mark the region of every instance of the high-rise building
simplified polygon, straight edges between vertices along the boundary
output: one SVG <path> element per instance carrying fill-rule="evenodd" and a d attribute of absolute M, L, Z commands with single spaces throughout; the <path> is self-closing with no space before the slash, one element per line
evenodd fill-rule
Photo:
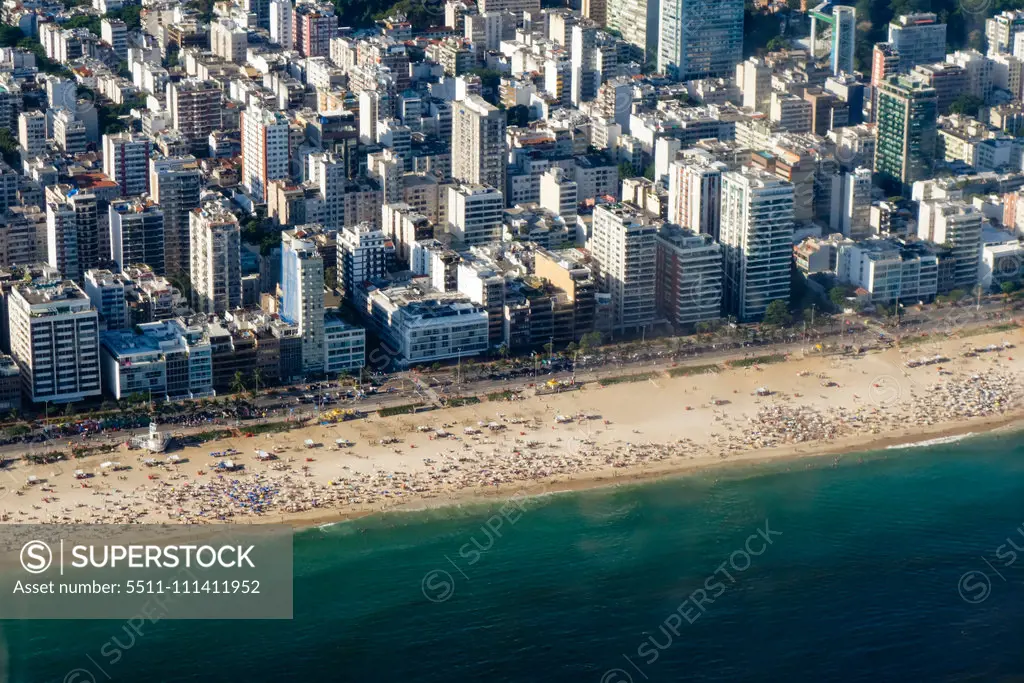
<path fill-rule="evenodd" d="M 476 95 L 471 95 L 453 104 L 452 123 L 452 177 L 456 180 L 471 184 L 488 185 L 502 192 L 505 188 L 507 160 L 506 115 L 504 111 L 495 107 Z"/>
<path fill-rule="evenodd" d="M 920 201 L 920 212 L 918 224 L 918 237 L 950 248 L 953 262 L 952 287 L 970 292 L 979 283 L 981 258 L 982 232 L 984 218 L 980 210 L 959 200 Z"/>
<path fill-rule="evenodd" d="M 675 161 L 669 167 L 669 196 L 668 221 L 698 233 L 711 235 L 714 239 L 718 239 L 720 230 L 721 184 L 722 173 L 728 168 L 725 164 L 709 157 L 698 156 Z"/>
<path fill-rule="evenodd" d="M 1015 36 L 1019 33 L 1024 32 L 1024 12 L 1017 10 L 1008 10 L 986 20 L 986 36 L 989 55 L 1012 53 L 1013 49 Z"/>
<path fill-rule="evenodd" d="M 638 331 L 652 324 L 656 316 L 656 297 L 657 227 L 645 222 L 644 214 L 630 204 L 601 204 L 594 208 L 591 238 L 586 245 L 599 265 L 601 289 L 611 294 L 612 304 L 613 328 L 617 331 Z"/>
<path fill-rule="evenodd" d="M 946 24 L 938 22 L 937 16 L 932 13 L 916 13 L 896 17 L 889 25 L 888 41 L 900 55 L 900 71 L 907 72 L 919 64 L 932 63 L 945 60 L 946 51 Z"/>
<path fill-rule="evenodd" d="M 936 91 L 921 80 L 902 76 L 893 76 L 879 86 L 877 122 L 878 139 L 876 144 L 875 171 L 888 181 L 909 185 L 916 181 L 931 177 L 936 151 L 938 98 Z"/>
<path fill-rule="evenodd" d="M 68 278 L 80 281 L 85 271 L 98 265 L 100 261 L 109 256 L 109 235 L 100 235 L 96 196 L 66 185 L 55 185 L 46 188 L 48 262 Z"/>
<path fill-rule="evenodd" d="M 84 153 L 87 148 L 87 137 L 85 123 L 77 118 L 72 110 L 60 109 L 53 118 L 54 140 L 57 147 L 67 154 L 73 154 Z"/>
<path fill-rule="evenodd" d="M 450 232 L 466 246 L 478 245 L 500 240 L 503 217 L 504 200 L 502 192 L 492 187 L 468 185 L 451 185 L 448 189 L 448 216 Z"/>
<path fill-rule="evenodd" d="M 293 9 L 291 0 L 270 0 L 270 32 L 271 40 L 286 50 L 292 50 L 294 45 Z"/>
<path fill-rule="evenodd" d="M 121 196 L 133 196 L 150 192 L 149 158 L 153 148 L 149 137 L 141 134 L 125 132 L 120 134 L 103 134 L 103 169 L 105 174 L 121 187 Z"/>
<path fill-rule="evenodd" d="M 167 105 L 171 120 L 171 128 L 176 129 L 195 151 L 207 149 L 210 133 L 221 128 L 222 118 L 222 93 L 219 87 L 211 81 L 205 81 L 194 78 L 167 84 Z"/>
<path fill-rule="evenodd" d="M 335 15 L 333 6 L 329 3 L 316 2 L 315 0 L 300 0 L 294 8 L 292 21 L 294 33 L 294 48 L 305 57 L 329 56 L 330 50 L 330 41 L 339 34 L 338 19 Z"/>
<path fill-rule="evenodd" d="M 200 206 L 201 174 L 197 160 L 190 156 L 151 160 L 150 183 L 152 197 L 164 213 L 164 267 L 167 274 L 190 272 L 190 212 Z"/>
<path fill-rule="evenodd" d="M 210 202 L 190 212 L 191 270 L 194 304 L 197 311 L 209 314 L 233 310 L 242 304 L 240 228 L 236 217 L 218 203 Z"/>
<path fill-rule="evenodd" d="M 708 234 L 699 234 L 676 225 L 665 224 L 658 233 L 657 246 L 658 309 L 674 326 L 692 329 L 699 323 L 717 320 L 721 315 L 723 269 L 721 245 Z"/>
<path fill-rule="evenodd" d="M 762 318 L 770 302 L 789 299 L 794 225 L 793 216 L 794 190 L 791 184 L 763 171 L 723 172 L 720 241 L 723 247 L 725 270 L 723 298 L 725 311 L 742 322 L 755 321 Z"/>
<path fill-rule="evenodd" d="M 241 114 L 242 176 L 242 184 L 259 204 L 266 201 L 268 188 L 270 181 L 289 177 L 289 121 L 285 114 L 256 104 L 248 108 Z"/>
<path fill-rule="evenodd" d="M 19 116 L 19 142 L 22 152 L 26 158 L 41 156 L 46 150 L 46 113 L 39 111 L 22 112 Z"/>
<path fill-rule="evenodd" d="M 872 231 L 870 224 L 870 212 L 872 201 L 872 172 L 866 168 L 858 168 L 851 172 L 842 172 L 832 178 L 832 202 L 830 218 L 830 228 L 833 233 L 837 232 L 856 240 L 868 237 Z"/>
<path fill-rule="evenodd" d="M 572 233 L 577 216 L 578 194 L 578 187 L 568 171 L 559 167 L 552 167 L 540 176 L 540 203 L 541 207 L 562 218 Z"/>
<path fill-rule="evenodd" d="M 608 4 L 607 0 L 582 0 L 582 7 L 581 11 L 583 16 L 593 21 L 598 25 L 602 27 L 606 25 L 608 17 Z"/>
<path fill-rule="evenodd" d="M 128 266 L 144 264 L 149 265 L 155 274 L 162 276 L 165 272 L 165 229 L 164 213 L 160 206 L 147 199 L 139 198 L 113 201 L 109 206 L 109 216 L 111 247 L 111 257 L 122 270 Z"/>
<path fill-rule="evenodd" d="M 294 230 L 282 232 L 281 318 L 287 322 L 297 325 L 302 342 L 303 371 L 307 374 L 323 373 L 325 358 L 324 283 L 324 265 L 313 238 L 320 229 L 309 226 L 299 226 Z"/>
<path fill-rule="evenodd" d="M 346 204 L 345 195 L 345 186 L 348 181 L 346 177 L 344 161 L 332 153 L 318 153 L 309 155 L 309 181 L 319 188 L 322 205 L 322 222 L 325 228 L 332 230 L 340 229 L 344 225 Z"/>
<path fill-rule="evenodd" d="M 623 40 L 636 47 L 643 56 L 645 61 L 654 62 L 657 56 L 659 39 L 659 21 L 660 17 L 658 0 L 620 0 L 606 4 L 607 28 L 619 31 Z"/>
<path fill-rule="evenodd" d="M 230 19 L 221 18 L 210 23 L 210 48 L 213 54 L 229 62 L 240 64 L 245 63 L 248 44 L 248 33 L 245 27 L 240 26 Z"/>
<path fill-rule="evenodd" d="M 131 284 L 128 279 L 122 274 L 103 269 L 91 269 L 86 272 L 84 280 L 84 290 L 98 313 L 100 319 L 106 330 L 126 329 L 130 327 L 130 321 L 126 295 L 126 290 Z"/>
<path fill-rule="evenodd" d="M 711 76 L 724 77 L 731 75 L 737 64 L 742 60 L 744 8 L 743 0 L 663 0 L 660 10 L 660 32 L 657 63 L 659 71 L 681 81 L 693 80 Z"/>
<path fill-rule="evenodd" d="M 763 113 L 768 113 L 770 104 L 772 72 L 772 68 L 759 57 L 752 57 L 736 66 L 736 82 L 742 93 L 742 106 Z"/>
<path fill-rule="evenodd" d="M 75 283 L 65 280 L 16 285 L 11 292 L 8 304 L 11 349 L 12 355 L 20 370 L 24 395 L 34 403 L 59 403 L 76 401 L 100 394 L 99 345 L 98 316 L 89 299 Z"/>
<path fill-rule="evenodd" d="M 833 8 L 833 16 L 831 62 L 832 73 L 836 75 L 843 73 L 854 74 L 854 65 L 856 30 L 856 9 L 851 6 L 840 5 Z"/>
<path fill-rule="evenodd" d="M 126 23 L 122 20 L 106 17 L 101 20 L 101 39 L 108 45 L 109 45 L 117 56 L 122 59 L 127 59 L 128 55 L 128 32 Z"/>
<path fill-rule="evenodd" d="M 338 281 L 344 291 L 344 296 L 351 300 L 356 300 L 365 295 L 365 283 L 373 279 L 383 277 L 388 272 L 389 250 L 393 253 L 393 245 L 383 232 L 366 222 L 346 227 L 338 233 L 337 241 L 338 259 Z"/>

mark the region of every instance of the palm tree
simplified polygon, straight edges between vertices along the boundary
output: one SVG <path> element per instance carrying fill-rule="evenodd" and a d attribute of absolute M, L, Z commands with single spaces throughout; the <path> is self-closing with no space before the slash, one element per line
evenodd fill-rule
<path fill-rule="evenodd" d="M 246 389 L 243 372 L 237 370 L 234 374 L 231 386 L 232 393 L 237 395 L 243 393 Z"/>
<path fill-rule="evenodd" d="M 263 379 L 263 372 L 260 367 L 256 367 L 252 372 L 252 378 L 254 385 L 253 395 L 258 394 L 259 390 L 259 385 Z"/>

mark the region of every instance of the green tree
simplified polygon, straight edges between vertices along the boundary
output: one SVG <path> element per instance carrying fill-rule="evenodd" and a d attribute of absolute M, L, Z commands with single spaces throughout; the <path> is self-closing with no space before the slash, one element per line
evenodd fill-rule
<path fill-rule="evenodd" d="M 7 47 L 13 47 L 24 38 L 24 35 L 18 27 L 6 25 L 0 25 L 0 46 Z"/>
<path fill-rule="evenodd" d="M 240 394 L 246 391 L 245 379 L 243 373 L 239 370 L 234 373 L 231 385 L 231 390 L 235 395 Z"/>
<path fill-rule="evenodd" d="M 1013 293 L 1019 289 L 1019 284 L 1014 281 L 1006 281 L 1001 284 L 1000 288 L 1003 294 L 1008 295 Z"/>
<path fill-rule="evenodd" d="M 580 340 L 580 351 L 586 354 L 594 350 L 602 344 L 602 336 L 600 332 L 595 330 L 584 334 Z"/>
<path fill-rule="evenodd" d="M 258 393 L 261 382 L 263 382 L 264 378 L 263 372 L 260 367 L 255 367 L 251 373 L 253 384 L 253 390 L 254 394 Z"/>
<path fill-rule="evenodd" d="M 792 316 L 789 311 L 786 302 L 780 299 L 776 299 L 768 304 L 763 320 L 764 324 L 776 327 L 784 327 L 792 323 Z"/>
<path fill-rule="evenodd" d="M 325 269 L 324 274 L 324 281 L 326 286 L 332 289 L 336 288 L 338 286 L 337 279 L 337 268 L 332 266 Z"/>
<path fill-rule="evenodd" d="M 961 95 L 950 105 L 949 110 L 951 114 L 958 114 L 977 118 L 980 108 L 984 105 L 984 101 L 973 95 L 965 93 Z"/>
<path fill-rule="evenodd" d="M 781 36 L 775 36 L 767 43 L 767 50 L 770 52 L 782 51 L 790 49 L 791 46 L 789 41 Z"/>
<path fill-rule="evenodd" d="M 619 163 L 618 168 L 618 172 L 620 180 L 623 179 L 636 177 L 636 171 L 631 163 L 624 161 Z"/>

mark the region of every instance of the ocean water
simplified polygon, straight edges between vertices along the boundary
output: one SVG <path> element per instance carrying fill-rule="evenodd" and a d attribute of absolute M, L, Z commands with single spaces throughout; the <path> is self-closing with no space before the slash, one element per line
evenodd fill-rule
<path fill-rule="evenodd" d="M 166 621 L 144 626 L 140 637 L 118 621 L 4 622 L 0 625 L 0 681 L 86 683 L 93 681 L 310 681 L 535 682 L 582 681 L 594 683 L 784 681 L 1024 681 L 1024 555 L 1006 544 L 1024 545 L 1024 448 L 1018 435 L 1006 434 L 923 447 L 697 474 L 653 483 L 542 497 L 523 501 L 387 515 L 300 532 L 295 541 L 295 617 L 293 621 Z"/>

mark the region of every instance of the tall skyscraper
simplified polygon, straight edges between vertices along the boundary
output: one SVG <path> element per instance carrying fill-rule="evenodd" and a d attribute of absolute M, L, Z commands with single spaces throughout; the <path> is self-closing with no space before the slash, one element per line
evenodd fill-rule
<path fill-rule="evenodd" d="M 831 68 L 834 75 L 842 73 L 854 74 L 854 63 L 856 32 L 856 8 L 849 6 L 837 6 L 833 8 L 833 20 L 834 18 L 831 52 Z"/>
<path fill-rule="evenodd" d="M 623 40 L 637 47 L 647 61 L 655 62 L 658 49 L 660 9 L 659 0 L 618 0 L 607 5 L 607 27 L 620 31 Z"/>
<path fill-rule="evenodd" d="M 904 76 L 895 76 L 880 84 L 878 93 L 877 136 L 875 170 L 883 179 L 908 185 L 916 181 L 931 177 L 936 151 L 938 98 L 935 89 L 927 86 L 921 79 Z"/>
<path fill-rule="evenodd" d="M 197 160 L 190 156 L 151 160 L 150 173 L 151 196 L 164 212 L 164 265 L 167 275 L 190 271 L 190 230 L 189 223 L 191 211 L 200 206 L 201 174 Z"/>
<path fill-rule="evenodd" d="M 917 13 L 896 17 L 889 25 L 888 41 L 900 55 L 900 71 L 907 72 L 917 65 L 944 61 L 946 53 L 946 24 L 939 23 L 936 15 L 932 13 Z"/>
<path fill-rule="evenodd" d="M 602 290 L 611 293 L 613 324 L 617 331 L 637 331 L 654 323 L 656 312 L 657 242 L 657 227 L 646 223 L 642 213 L 630 204 L 603 204 L 596 207 L 593 215 L 592 236 L 586 245 L 599 265 Z"/>
<path fill-rule="evenodd" d="M 287 322 L 297 324 L 302 342 L 303 371 L 307 374 L 323 372 L 325 355 L 324 304 L 324 265 L 313 238 L 315 233 L 301 226 L 282 234 L 281 317 Z"/>
<path fill-rule="evenodd" d="M 242 184 L 259 204 L 266 201 L 268 187 L 270 181 L 289 177 L 289 120 L 282 112 L 272 110 L 256 104 L 248 108 L 241 114 Z"/>
<path fill-rule="evenodd" d="M 126 132 L 111 135 L 107 134 L 103 135 L 103 169 L 105 174 L 120 186 L 122 197 L 133 196 L 149 192 L 150 188 L 149 168 L 150 154 L 153 148 L 151 140 L 145 135 Z"/>
<path fill-rule="evenodd" d="M 464 99 L 453 104 L 452 127 L 452 178 L 465 183 L 488 185 L 505 193 L 506 170 L 507 164 L 506 113 L 476 95 L 470 95 Z"/>
<path fill-rule="evenodd" d="M 710 76 L 723 77 L 732 75 L 736 65 L 742 60 L 744 0 L 662 0 L 660 12 L 660 33 L 657 64 L 658 70 L 678 80 L 694 80 Z"/>
<path fill-rule="evenodd" d="M 309 180 L 319 188 L 323 206 L 322 219 L 324 227 L 335 230 L 343 227 L 345 215 L 345 194 L 344 189 L 347 181 L 344 161 L 332 153 L 317 153 L 309 155 Z"/>
<path fill-rule="evenodd" d="M 725 273 L 723 300 L 726 312 L 737 317 L 740 322 L 756 321 L 762 318 L 770 302 L 789 299 L 794 225 L 793 216 L 794 190 L 791 184 L 763 171 L 751 170 L 723 173 L 720 239 L 724 251 Z"/>
<path fill-rule="evenodd" d="M 210 202 L 190 212 L 191 254 L 191 278 L 193 290 L 194 305 L 197 311 L 208 314 L 224 312 L 239 307 L 242 301 L 240 230 L 236 217 L 217 203 Z"/>

